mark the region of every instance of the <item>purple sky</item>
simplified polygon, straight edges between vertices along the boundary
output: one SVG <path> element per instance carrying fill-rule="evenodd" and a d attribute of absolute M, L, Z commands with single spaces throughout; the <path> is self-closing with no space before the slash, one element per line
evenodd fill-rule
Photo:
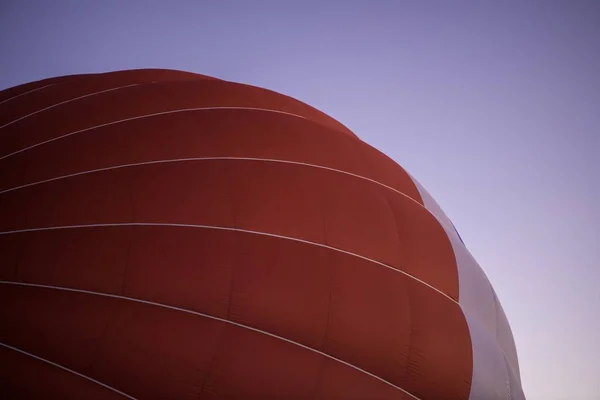
<path fill-rule="evenodd" d="M 529 400 L 600 400 L 600 75 L 600 1 L 426 1 L 376 0 L 327 2 L 301 0 L 179 1 L 90 0 L 52 1 L 1 0 L 0 5 L 0 89 L 56 75 L 149 67 L 181 69 L 270 88 L 307 102 L 346 124 L 361 138 L 390 156 L 418 178 L 445 210 L 494 285 L 511 324 L 519 353 L 524 390 Z"/>

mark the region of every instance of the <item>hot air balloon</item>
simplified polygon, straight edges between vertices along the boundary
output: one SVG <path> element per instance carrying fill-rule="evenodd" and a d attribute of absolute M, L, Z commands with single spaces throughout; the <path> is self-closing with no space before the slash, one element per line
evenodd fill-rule
<path fill-rule="evenodd" d="M 516 349 L 509 324 L 492 286 L 449 220 L 425 189 L 396 162 L 361 140 L 344 125 L 316 109 L 293 98 L 266 89 L 181 71 L 148 69 L 59 77 L 30 83 L 0 91 L 0 391 L 2 398 L 151 399 L 451 399 L 523 399 Z"/>

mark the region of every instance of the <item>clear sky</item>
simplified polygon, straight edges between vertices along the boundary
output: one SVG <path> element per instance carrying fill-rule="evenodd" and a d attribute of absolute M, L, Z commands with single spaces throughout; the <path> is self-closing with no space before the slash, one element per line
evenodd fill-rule
<path fill-rule="evenodd" d="M 270 88 L 307 102 L 346 124 L 362 139 L 389 155 L 420 180 L 446 211 L 493 283 L 511 324 L 519 353 L 524 390 L 529 400 L 600 400 L 600 129 L 600 0 L 529 1 L 387 0 L 343 1 L 275 0 L 205 1 L 101 0 L 0 0 L 0 89 L 30 81 L 58 75 L 150 67 L 181 69 Z"/>

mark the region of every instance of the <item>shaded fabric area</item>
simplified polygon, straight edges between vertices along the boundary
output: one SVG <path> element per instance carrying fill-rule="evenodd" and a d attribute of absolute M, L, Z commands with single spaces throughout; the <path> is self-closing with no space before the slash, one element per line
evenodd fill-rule
<path fill-rule="evenodd" d="M 0 346 L 0 363 L 17 366 L 0 374 L 0 384 L 16 398 L 43 392 L 56 397 L 113 398 L 120 394 L 75 374 L 70 369 L 135 398 L 353 399 L 469 399 L 474 372 L 472 336 L 459 300 L 459 269 L 454 245 L 443 225 L 427 208 L 417 183 L 391 159 L 363 142 L 340 123 L 308 105 L 272 91 L 178 71 L 140 70 L 62 77 L 1 91 L 0 95 L 0 200 L 0 342 L 38 358 Z"/>

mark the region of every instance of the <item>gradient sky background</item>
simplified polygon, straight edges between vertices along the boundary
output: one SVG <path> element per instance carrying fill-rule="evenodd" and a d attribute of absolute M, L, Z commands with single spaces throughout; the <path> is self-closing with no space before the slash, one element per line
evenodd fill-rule
<path fill-rule="evenodd" d="M 600 400 L 600 113 L 600 1 L 460 1 L 450 0 L 428 1 L 319 1 L 255 0 L 229 1 L 37 0 L 0 0 L 0 89 L 51 76 L 147 67 L 182 69 L 273 89 L 307 102 L 346 124 L 362 139 L 390 156 L 421 181 L 450 216 L 471 252 L 484 268 L 497 292 L 511 324 L 518 349 L 524 389 L 529 400 Z"/>

